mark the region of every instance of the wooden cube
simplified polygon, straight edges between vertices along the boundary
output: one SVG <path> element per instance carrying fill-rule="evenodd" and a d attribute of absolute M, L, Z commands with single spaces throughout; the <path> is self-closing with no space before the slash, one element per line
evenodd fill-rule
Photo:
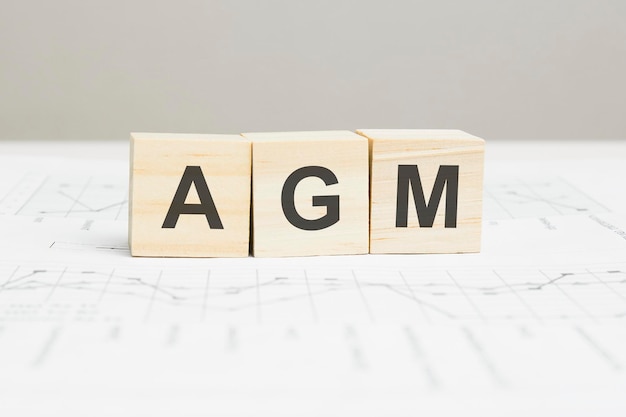
<path fill-rule="evenodd" d="M 252 140 L 253 152 L 253 234 L 253 252 L 255 256 L 291 256 L 363 254 L 368 252 L 368 144 L 366 139 L 350 131 L 247 133 L 242 135 Z"/>
<path fill-rule="evenodd" d="M 458 130 L 387 130 L 365 129 L 356 131 L 369 139 L 371 156 L 370 253 L 446 253 L 479 252 L 481 241 L 482 195 L 484 155 L 484 140 Z"/>
<path fill-rule="evenodd" d="M 193 257 L 244 257 L 249 255 L 250 184 L 251 176 L 251 142 L 239 135 L 131 133 L 131 143 L 129 244 L 132 256 Z"/>

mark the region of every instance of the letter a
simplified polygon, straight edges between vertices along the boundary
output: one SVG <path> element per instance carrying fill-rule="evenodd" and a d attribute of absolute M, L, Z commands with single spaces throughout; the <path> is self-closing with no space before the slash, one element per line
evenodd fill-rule
<path fill-rule="evenodd" d="M 223 229 L 223 226 L 202 171 L 200 166 L 187 166 L 184 172 L 165 219 L 162 228 L 175 228 L 180 214 L 201 214 L 205 215 L 211 229 Z M 200 204 L 187 204 L 185 203 L 192 184 L 195 186 L 200 202 Z"/>

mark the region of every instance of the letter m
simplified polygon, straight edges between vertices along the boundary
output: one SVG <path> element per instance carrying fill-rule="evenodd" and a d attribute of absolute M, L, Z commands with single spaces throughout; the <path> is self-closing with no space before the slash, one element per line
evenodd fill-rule
<path fill-rule="evenodd" d="M 444 165 L 440 166 L 436 177 L 428 203 L 426 203 L 422 185 L 417 165 L 398 165 L 396 215 L 396 227 L 407 227 L 408 217 L 409 187 L 411 187 L 420 227 L 431 228 L 433 224 L 443 192 L 444 186 L 446 187 L 445 228 L 456 228 L 457 220 L 458 186 L 458 180 L 459 166 L 451 165 Z"/>

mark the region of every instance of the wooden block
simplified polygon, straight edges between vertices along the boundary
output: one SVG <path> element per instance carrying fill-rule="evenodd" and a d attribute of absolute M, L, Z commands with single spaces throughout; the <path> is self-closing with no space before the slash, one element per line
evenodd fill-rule
<path fill-rule="evenodd" d="M 251 171 L 251 142 L 239 135 L 131 133 L 131 158 L 129 242 L 132 256 L 195 257 L 246 257 L 249 253 L 250 189 Z"/>
<path fill-rule="evenodd" d="M 252 234 L 254 256 L 298 256 L 352 254 L 368 253 L 368 144 L 366 139 L 349 131 L 315 132 L 247 133 L 242 135 L 252 140 L 253 152 L 253 234 Z"/>
<path fill-rule="evenodd" d="M 371 152 L 370 253 L 446 253 L 479 252 L 481 240 L 482 194 L 484 155 L 484 140 L 458 130 L 365 130 L 356 131 L 369 139 Z"/>

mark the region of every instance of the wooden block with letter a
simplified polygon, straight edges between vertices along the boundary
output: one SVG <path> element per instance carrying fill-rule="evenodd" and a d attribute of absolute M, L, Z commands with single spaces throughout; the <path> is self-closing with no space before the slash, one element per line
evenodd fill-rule
<path fill-rule="evenodd" d="M 356 131 L 369 139 L 371 156 L 370 253 L 455 253 L 480 251 L 481 233 L 484 151 L 484 140 L 459 130 L 387 130 L 365 129 Z"/>
<path fill-rule="evenodd" d="M 262 257 L 355 254 L 368 253 L 368 144 L 366 139 L 350 131 L 323 131 L 315 132 L 248 133 L 242 135 L 252 140 L 253 152 L 253 212 L 252 225 L 253 255 Z"/>
<path fill-rule="evenodd" d="M 249 253 L 250 182 L 251 174 L 251 142 L 239 135 L 131 133 L 129 244 L 132 256 L 194 257 L 246 257 Z"/>

